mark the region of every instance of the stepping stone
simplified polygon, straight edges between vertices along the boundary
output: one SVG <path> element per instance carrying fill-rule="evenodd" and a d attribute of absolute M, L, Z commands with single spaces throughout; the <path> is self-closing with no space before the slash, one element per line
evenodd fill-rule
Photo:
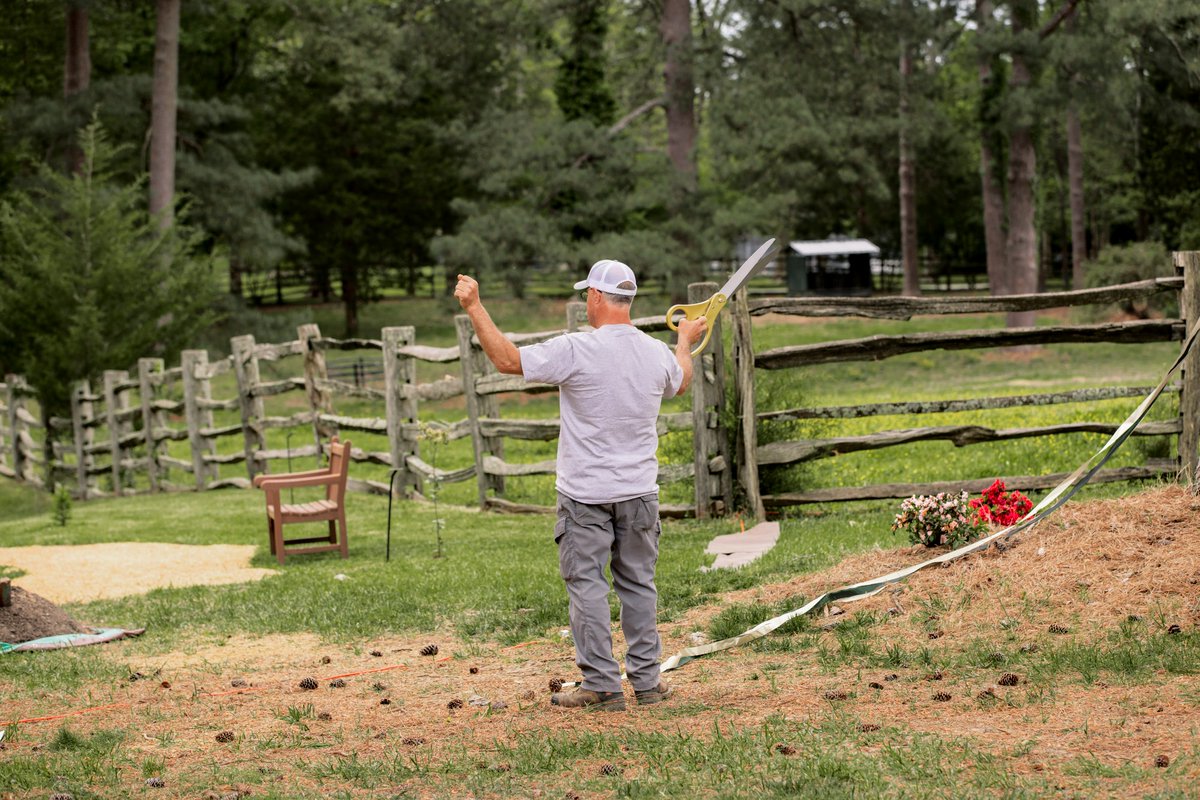
<path fill-rule="evenodd" d="M 706 553 L 717 555 L 713 565 L 699 568 L 705 572 L 713 569 L 736 568 L 749 564 L 774 547 L 780 535 L 779 522 L 763 522 L 744 532 L 715 537 L 706 548 Z"/>

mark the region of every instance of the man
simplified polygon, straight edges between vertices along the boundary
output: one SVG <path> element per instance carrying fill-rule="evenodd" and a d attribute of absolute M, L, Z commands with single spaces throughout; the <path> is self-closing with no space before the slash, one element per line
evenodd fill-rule
<path fill-rule="evenodd" d="M 639 704 L 657 703 L 673 692 L 659 676 L 661 644 L 656 625 L 657 592 L 654 580 L 658 552 L 657 419 L 663 398 L 684 394 L 691 382 L 693 369 L 691 351 L 706 329 L 706 320 L 680 321 L 675 350 L 633 327 L 629 311 L 637 289 L 635 273 L 624 263 L 604 259 L 593 265 L 586 280 L 575 284 L 575 290 L 585 289 L 590 332 L 569 334 L 519 349 L 503 336 L 480 301 L 477 281 L 459 274 L 455 295 L 471 320 L 484 352 L 501 373 L 524 375 L 525 380 L 560 386 L 561 427 L 557 458 L 557 517 L 554 536 L 559 549 L 560 573 L 566 584 L 577 663 L 583 675 L 579 689 L 552 694 L 552 704 L 569 708 L 626 709 L 618 664 L 613 655 L 605 564 L 609 564 L 621 606 L 621 624 L 627 641 L 626 670 Z"/>

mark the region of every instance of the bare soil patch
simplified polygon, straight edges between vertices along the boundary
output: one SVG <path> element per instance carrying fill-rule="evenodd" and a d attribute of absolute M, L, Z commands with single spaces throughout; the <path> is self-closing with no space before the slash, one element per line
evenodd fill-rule
<path fill-rule="evenodd" d="M 26 572 L 12 583 L 56 603 L 87 602 L 144 593 L 156 588 L 225 584 L 252 581 L 274 574 L 274 570 L 250 567 L 249 562 L 256 549 L 253 545 L 189 545 L 151 542 L 121 542 L 115 543 L 57 546 L 35 546 L 0 548 L 0 563 Z"/>

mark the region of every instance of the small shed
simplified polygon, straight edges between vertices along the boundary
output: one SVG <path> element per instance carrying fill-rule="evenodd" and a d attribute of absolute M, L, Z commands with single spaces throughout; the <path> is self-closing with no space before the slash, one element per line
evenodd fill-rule
<path fill-rule="evenodd" d="M 788 296 L 817 295 L 870 295 L 873 290 L 871 260 L 880 255 L 880 247 L 865 239 L 833 238 L 825 240 L 790 241 L 787 256 Z"/>

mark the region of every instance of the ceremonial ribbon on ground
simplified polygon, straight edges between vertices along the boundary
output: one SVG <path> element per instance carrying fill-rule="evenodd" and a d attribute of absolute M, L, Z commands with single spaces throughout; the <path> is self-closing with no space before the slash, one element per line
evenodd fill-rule
<path fill-rule="evenodd" d="M 948 553 L 879 577 L 826 592 L 800 607 L 765 621 L 736 636 L 715 642 L 685 648 L 662 662 L 660 670 L 664 672 L 676 669 L 694 658 L 735 647 L 763 637 L 795 618 L 815 611 L 834 601 L 848 602 L 873 596 L 891 584 L 897 583 L 930 566 L 949 563 L 968 555 L 988 548 L 996 541 L 1008 538 L 1042 521 L 1060 508 L 1093 477 L 1140 423 L 1166 387 L 1171 377 L 1183 362 L 1200 332 L 1199 324 L 1187 337 L 1176 360 L 1161 381 L 1117 429 L 1099 450 L 1051 491 L 1017 523 Z"/>

